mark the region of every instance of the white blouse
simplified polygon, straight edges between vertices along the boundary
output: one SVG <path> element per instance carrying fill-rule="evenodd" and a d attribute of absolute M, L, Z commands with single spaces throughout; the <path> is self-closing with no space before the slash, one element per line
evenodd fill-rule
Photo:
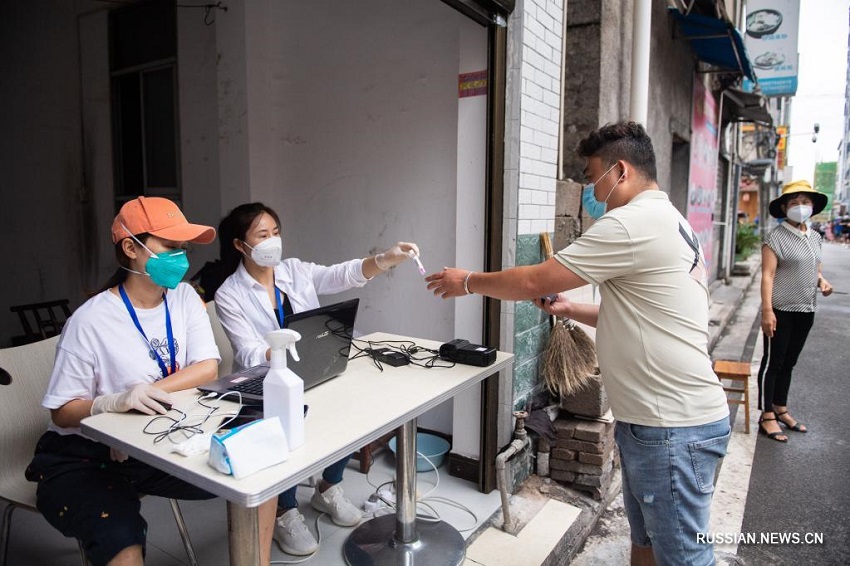
<path fill-rule="evenodd" d="M 234 354 L 233 372 L 249 367 L 266 363 L 266 353 L 268 346 L 264 339 L 266 333 L 279 328 L 275 313 L 275 307 L 270 300 L 267 290 L 251 276 L 240 261 L 238 268 L 219 288 L 215 295 L 215 307 L 222 326 L 230 341 Z M 305 262 L 295 258 L 283 259 L 274 269 L 275 285 L 288 296 L 294 313 L 320 307 L 319 295 L 333 294 L 364 286 L 368 280 L 362 273 L 362 259 L 356 259 L 329 266 Z"/>

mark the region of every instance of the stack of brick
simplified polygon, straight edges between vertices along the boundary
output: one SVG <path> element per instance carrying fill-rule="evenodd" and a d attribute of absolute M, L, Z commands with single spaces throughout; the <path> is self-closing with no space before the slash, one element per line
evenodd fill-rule
<path fill-rule="evenodd" d="M 583 420 L 563 415 L 553 422 L 556 433 L 556 437 L 549 456 L 550 477 L 575 489 L 587 493 L 595 499 L 602 500 L 610 486 L 615 467 L 619 465 L 614 439 L 614 423 Z"/>

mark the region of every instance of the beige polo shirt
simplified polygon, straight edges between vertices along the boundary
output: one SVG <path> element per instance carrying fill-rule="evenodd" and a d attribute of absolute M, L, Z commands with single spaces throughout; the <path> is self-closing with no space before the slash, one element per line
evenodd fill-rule
<path fill-rule="evenodd" d="M 665 193 L 659 190 L 646 190 L 626 205 L 607 213 L 597 221 L 574 243 L 556 254 L 556 259 L 587 282 L 599 286 L 601 299 L 596 338 L 600 369 L 615 417 L 620 421 L 649 426 L 670 427 L 694 426 L 719 420 L 729 415 L 725 395 L 712 367 L 707 351 L 709 298 L 703 255 L 695 234 L 688 222 L 674 207 Z"/>

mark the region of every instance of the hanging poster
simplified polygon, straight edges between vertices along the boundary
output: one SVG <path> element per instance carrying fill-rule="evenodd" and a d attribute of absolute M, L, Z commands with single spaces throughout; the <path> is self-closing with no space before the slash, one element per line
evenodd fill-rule
<path fill-rule="evenodd" d="M 762 92 L 765 96 L 794 96 L 797 90 L 798 54 L 799 0 L 748 0 L 745 24 L 745 46 L 751 61 Z M 745 90 L 752 91 L 754 84 L 746 78 L 743 84 Z"/>
<path fill-rule="evenodd" d="M 694 85 L 688 190 L 688 200 L 687 219 L 696 234 L 703 251 L 707 273 L 711 274 L 713 255 L 713 215 L 715 207 L 717 192 L 716 188 L 718 148 L 717 131 L 717 112 L 716 103 L 713 96 L 700 81 L 695 81 Z"/>

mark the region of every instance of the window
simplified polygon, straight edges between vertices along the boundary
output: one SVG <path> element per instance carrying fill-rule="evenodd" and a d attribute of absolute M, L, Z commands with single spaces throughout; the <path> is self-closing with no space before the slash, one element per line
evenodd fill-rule
<path fill-rule="evenodd" d="M 113 11 L 110 15 L 110 40 L 113 131 L 113 146 L 115 181 L 115 206 L 116 210 L 125 202 L 139 196 L 162 196 L 180 202 L 181 198 L 179 166 L 176 46 L 176 23 L 175 4 L 170 1 L 156 0 Z"/>

